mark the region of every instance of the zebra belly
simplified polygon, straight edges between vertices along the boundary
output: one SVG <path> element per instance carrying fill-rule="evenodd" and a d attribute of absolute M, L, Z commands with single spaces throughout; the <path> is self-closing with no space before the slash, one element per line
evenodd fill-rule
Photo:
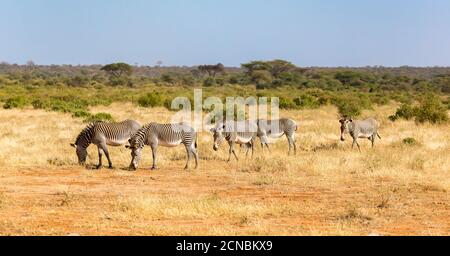
<path fill-rule="evenodd" d="M 128 138 L 120 140 L 116 140 L 106 139 L 106 144 L 112 146 L 120 146 L 126 144 L 128 142 Z"/>
<path fill-rule="evenodd" d="M 237 136 L 235 140 L 235 143 L 238 144 L 246 144 L 246 143 L 250 142 L 251 138 L 244 138 Z"/>
<path fill-rule="evenodd" d="M 163 141 L 159 140 L 161 141 L 158 141 L 158 145 L 166 147 L 175 147 L 181 144 L 182 140 L 175 141 L 171 142 Z"/>
<path fill-rule="evenodd" d="M 373 133 L 360 133 L 358 137 L 361 138 L 367 138 L 371 137 Z"/>
<path fill-rule="evenodd" d="M 280 133 L 270 133 L 269 136 L 271 138 L 279 138 L 284 135 L 284 132 Z"/>

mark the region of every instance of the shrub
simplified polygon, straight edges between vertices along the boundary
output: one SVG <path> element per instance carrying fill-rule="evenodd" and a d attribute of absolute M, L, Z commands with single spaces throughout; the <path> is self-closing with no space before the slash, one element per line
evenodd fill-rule
<path fill-rule="evenodd" d="M 280 97 L 279 100 L 279 108 L 282 109 L 291 109 L 296 108 L 296 105 L 291 99 L 285 98 Z"/>
<path fill-rule="evenodd" d="M 84 110 L 79 110 L 75 111 L 72 115 L 72 117 L 81 118 L 90 118 L 92 115 L 88 112 Z"/>
<path fill-rule="evenodd" d="M 392 121 L 395 121 L 400 118 L 402 118 L 408 120 L 412 119 L 415 115 L 415 111 L 417 110 L 408 104 L 402 104 L 399 109 L 397 109 L 396 113 L 388 118 Z"/>
<path fill-rule="evenodd" d="M 216 80 L 212 77 L 207 77 L 203 82 L 203 86 L 206 86 L 207 87 L 216 85 Z"/>
<path fill-rule="evenodd" d="M 429 122 L 434 124 L 447 122 L 448 120 L 447 108 L 443 105 L 439 98 L 435 96 L 428 96 L 422 101 L 421 105 L 417 108 L 415 112 L 416 116 L 416 122 L 422 123 Z"/>
<path fill-rule="evenodd" d="M 84 122 L 114 122 L 114 118 L 108 113 L 105 113 L 101 112 L 94 115 L 90 115 L 84 119 Z"/>
<path fill-rule="evenodd" d="M 415 107 L 409 106 L 411 105 L 404 104 L 397 110 L 395 114 L 389 117 L 390 120 L 394 121 L 400 118 L 408 120 L 415 118 L 415 121 L 419 123 L 429 122 L 434 124 L 443 123 L 448 121 L 447 107 L 444 106 L 438 97 L 430 95 L 423 99 L 420 105 Z"/>
<path fill-rule="evenodd" d="M 402 141 L 403 144 L 410 146 L 418 145 L 419 144 L 416 139 L 415 139 L 411 137 L 407 137 L 409 138 L 404 138 Z"/>
<path fill-rule="evenodd" d="M 141 96 L 138 100 L 138 102 L 139 106 L 146 107 L 152 107 L 163 106 L 164 102 L 164 99 L 159 92 L 154 92 Z"/>
<path fill-rule="evenodd" d="M 320 105 L 318 99 L 310 95 L 302 95 L 299 97 L 294 99 L 294 102 L 298 107 L 303 108 L 311 108 L 309 109 L 318 108 Z"/>
<path fill-rule="evenodd" d="M 7 99 L 3 106 L 4 110 L 5 109 L 22 108 L 26 106 L 27 105 L 27 101 L 24 97 L 20 96 L 17 97 L 15 97 Z"/>
<path fill-rule="evenodd" d="M 342 100 L 335 103 L 336 107 L 337 106 L 339 113 L 341 116 L 356 117 L 360 115 L 361 113 L 361 108 L 358 104 L 353 101 L 349 100 Z"/>

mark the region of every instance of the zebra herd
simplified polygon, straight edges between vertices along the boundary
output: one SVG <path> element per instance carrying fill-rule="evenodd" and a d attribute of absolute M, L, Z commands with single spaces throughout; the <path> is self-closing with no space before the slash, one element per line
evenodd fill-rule
<path fill-rule="evenodd" d="M 186 150 L 187 158 L 185 169 L 189 169 L 189 163 L 193 155 L 196 169 L 198 165 L 198 154 L 197 147 L 198 135 L 194 128 L 185 123 L 164 124 L 150 123 L 143 126 L 138 122 L 133 120 L 127 120 L 117 123 L 98 122 L 87 125 L 78 135 L 75 142 L 70 145 L 76 149 L 79 164 L 85 164 L 87 156 L 87 149 L 90 144 L 97 145 L 99 161 L 96 169 L 102 168 L 102 155 L 106 156 L 110 170 L 113 166 L 107 146 L 120 146 L 129 143 L 126 147 L 131 150 L 131 158 L 130 169 L 136 170 L 142 157 L 142 150 L 146 144 L 151 147 L 153 160 L 152 170 L 157 169 L 157 146 L 174 147 L 183 144 Z M 218 122 L 210 131 L 213 135 L 213 150 L 217 151 L 224 140 L 228 143 L 228 161 L 230 161 L 232 153 L 238 161 L 239 160 L 235 150 L 236 143 L 247 148 L 246 155 L 252 150 L 253 155 L 256 138 L 260 139 L 262 150 L 265 146 L 269 152 L 268 138 L 286 136 L 289 147 L 288 156 L 294 149 L 294 156 L 297 149 L 295 135 L 298 127 L 294 120 L 287 118 L 283 118 L 276 120 L 267 120 L 263 119 L 255 120 Z M 352 149 L 355 144 L 360 148 L 357 138 L 368 138 L 374 147 L 375 137 L 381 138 L 378 132 L 379 124 L 375 119 L 371 118 L 361 121 L 345 117 L 339 120 L 341 127 L 341 141 L 345 140 L 344 135 L 348 133 L 353 139 Z"/>

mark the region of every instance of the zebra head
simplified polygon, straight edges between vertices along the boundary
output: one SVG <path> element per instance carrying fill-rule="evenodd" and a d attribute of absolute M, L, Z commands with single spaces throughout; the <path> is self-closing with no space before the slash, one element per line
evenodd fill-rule
<path fill-rule="evenodd" d="M 142 154 L 142 150 L 144 146 L 144 144 L 143 143 L 139 143 L 139 141 L 134 138 L 132 138 L 128 140 L 128 141 L 130 145 L 128 145 L 125 147 L 131 149 L 131 158 L 132 156 L 131 162 L 129 168 L 133 170 L 136 170 L 138 167 L 139 163 L 141 159 Z"/>
<path fill-rule="evenodd" d="M 217 151 L 221 143 L 225 137 L 224 138 L 225 125 L 221 123 L 220 123 L 210 130 L 213 134 L 214 143 L 213 148 L 213 150 Z"/>
<path fill-rule="evenodd" d="M 348 124 L 353 122 L 353 119 L 351 118 L 346 117 L 342 117 L 339 121 L 341 125 L 340 127 L 341 137 L 341 141 L 345 141 L 344 135 L 349 132 Z"/>
<path fill-rule="evenodd" d="M 76 153 L 78 158 L 78 162 L 80 165 L 84 165 L 86 161 L 87 155 L 88 155 L 87 148 L 80 146 L 77 144 L 73 143 L 69 144 L 76 149 Z"/>

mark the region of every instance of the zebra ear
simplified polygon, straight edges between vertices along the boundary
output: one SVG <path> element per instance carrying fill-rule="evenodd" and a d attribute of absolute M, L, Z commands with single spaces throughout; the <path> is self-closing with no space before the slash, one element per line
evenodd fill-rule
<path fill-rule="evenodd" d="M 75 149 L 76 147 L 76 145 L 74 143 L 70 143 L 70 146 L 74 147 Z"/>

